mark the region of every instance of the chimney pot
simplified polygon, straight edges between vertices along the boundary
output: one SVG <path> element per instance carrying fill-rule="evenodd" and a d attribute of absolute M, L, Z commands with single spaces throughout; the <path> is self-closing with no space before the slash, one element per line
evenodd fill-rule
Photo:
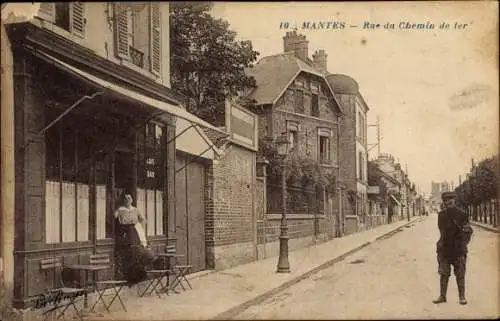
<path fill-rule="evenodd" d="M 320 50 L 316 50 L 314 55 L 313 56 L 313 61 L 316 66 L 322 69 L 327 70 L 327 55 L 325 51 L 326 50 L 321 49 Z"/>
<path fill-rule="evenodd" d="M 305 35 L 297 35 L 297 32 L 295 30 L 290 32 L 286 32 L 286 36 L 283 38 L 284 52 L 288 52 L 293 51 L 297 57 L 305 61 L 308 57 L 308 42 Z"/>

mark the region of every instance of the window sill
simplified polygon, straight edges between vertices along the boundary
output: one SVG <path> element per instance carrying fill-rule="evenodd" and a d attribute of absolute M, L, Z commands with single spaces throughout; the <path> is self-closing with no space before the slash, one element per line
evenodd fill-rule
<path fill-rule="evenodd" d="M 136 65 L 126 60 L 119 58 L 120 62 L 120 64 L 126 67 L 147 77 L 156 81 L 157 80 L 161 77 L 160 76 Z"/>
<path fill-rule="evenodd" d="M 283 110 L 276 110 L 282 113 L 293 115 L 303 118 L 324 122 L 326 122 L 330 124 L 337 124 L 337 121 L 335 120 L 322 119 L 322 118 L 315 117 L 301 113 L 294 112 Z"/>
<path fill-rule="evenodd" d="M 40 20 L 40 24 L 39 26 L 43 28 L 51 31 L 57 34 L 58 35 L 68 39 L 75 43 L 92 51 L 92 53 L 96 51 L 92 49 L 91 48 L 84 37 L 74 34 L 50 22 L 46 21 Z"/>

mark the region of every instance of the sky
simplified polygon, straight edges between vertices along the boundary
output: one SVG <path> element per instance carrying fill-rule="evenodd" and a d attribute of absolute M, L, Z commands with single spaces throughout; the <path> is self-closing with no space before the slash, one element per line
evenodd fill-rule
<path fill-rule="evenodd" d="M 430 181 L 452 181 L 457 185 L 460 174 L 463 178 L 469 172 L 472 157 L 477 161 L 498 152 L 498 76 L 498 3 L 494 1 L 470 2 L 466 1 L 448 2 L 279 2 L 240 3 L 216 2 L 212 12 L 214 16 L 228 21 L 240 40 L 251 40 L 260 57 L 283 52 L 283 35 L 294 27 L 309 40 L 309 57 L 318 49 L 324 49 L 328 55 L 328 68 L 331 73 L 347 74 L 358 82 L 362 94 L 369 107 L 368 124 L 375 124 L 379 115 L 382 135 L 381 153 L 390 153 L 407 169 L 411 180 L 415 182 L 421 192 L 430 193 Z M 21 12 L 31 17 L 39 7 L 29 3 L 11 3 L 8 10 L 2 10 L 2 19 L 12 11 Z M 345 28 L 312 29 L 302 29 L 303 22 L 333 22 L 344 23 Z M 400 29 L 399 24 L 407 22 L 411 24 L 434 24 L 435 29 Z M 376 127 L 368 127 L 369 144 L 376 143 Z M 377 29 L 364 29 L 364 23 L 381 26 Z M 377 157 L 377 146 L 370 150 L 370 159 Z M 384 29 L 385 23 L 394 24 L 394 29 Z M 455 29 L 455 23 L 468 25 L 461 29 Z M 288 22 L 288 29 L 280 29 L 280 24 Z M 439 29 L 442 22 L 449 24 L 447 29 Z"/>
<path fill-rule="evenodd" d="M 415 182 L 421 192 L 429 195 L 431 181 L 453 181 L 456 187 L 460 175 L 464 176 L 469 171 L 472 157 L 477 161 L 498 153 L 498 4 L 494 2 L 464 2 L 364 2 L 330 2 L 215 3 L 211 15 L 228 21 L 240 40 L 251 40 L 254 48 L 262 57 L 283 52 L 283 36 L 294 27 L 309 40 L 309 58 L 317 49 L 324 49 L 328 55 L 328 70 L 332 73 L 348 74 L 358 82 L 360 91 L 369 107 L 368 124 L 375 124 L 379 115 L 382 135 L 381 153 L 390 153 L 407 169 L 410 179 Z M 303 29 L 303 22 L 344 22 L 345 28 L 312 29 Z M 403 29 L 400 24 L 433 24 L 435 29 Z M 376 126 L 368 129 L 368 144 L 376 143 Z M 380 25 L 378 29 L 363 29 L 365 23 Z M 377 157 L 377 146 L 370 151 L 370 159 Z M 394 24 L 394 29 L 383 28 L 386 23 Z M 443 22 L 450 26 L 446 29 L 439 28 Z M 288 30 L 279 27 L 288 21 Z"/>

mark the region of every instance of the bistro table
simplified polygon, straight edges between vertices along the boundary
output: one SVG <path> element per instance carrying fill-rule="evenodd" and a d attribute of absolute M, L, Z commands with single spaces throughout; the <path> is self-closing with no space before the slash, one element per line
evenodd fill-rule
<path fill-rule="evenodd" d="M 104 270 L 109 268 L 109 265 L 84 264 L 71 264 L 64 267 L 66 268 L 75 271 L 81 272 L 82 271 L 86 272 L 85 273 L 85 283 L 86 285 L 89 279 L 89 275 L 92 274 L 93 285 L 95 288 L 95 273 L 99 271 Z M 93 313 L 91 312 L 93 311 L 89 311 L 88 302 L 88 291 L 85 291 L 84 300 L 84 314 L 88 315 Z"/>

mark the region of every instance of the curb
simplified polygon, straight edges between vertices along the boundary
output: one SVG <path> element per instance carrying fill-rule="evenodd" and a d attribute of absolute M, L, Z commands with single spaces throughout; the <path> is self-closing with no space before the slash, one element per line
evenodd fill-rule
<path fill-rule="evenodd" d="M 247 309 L 262 302 L 268 298 L 284 290 L 285 289 L 294 285 L 314 274 L 335 264 L 343 260 L 348 256 L 379 240 L 395 234 L 401 229 L 407 226 L 421 221 L 423 219 L 419 218 L 406 223 L 376 238 L 372 241 L 369 241 L 346 252 L 294 278 L 285 282 L 277 287 L 272 289 L 230 309 L 215 316 L 210 320 L 229 320 Z"/>
<path fill-rule="evenodd" d="M 500 229 L 495 227 L 489 226 L 482 224 L 476 222 L 470 221 L 470 224 L 474 226 L 478 227 L 491 232 L 500 233 Z"/>

